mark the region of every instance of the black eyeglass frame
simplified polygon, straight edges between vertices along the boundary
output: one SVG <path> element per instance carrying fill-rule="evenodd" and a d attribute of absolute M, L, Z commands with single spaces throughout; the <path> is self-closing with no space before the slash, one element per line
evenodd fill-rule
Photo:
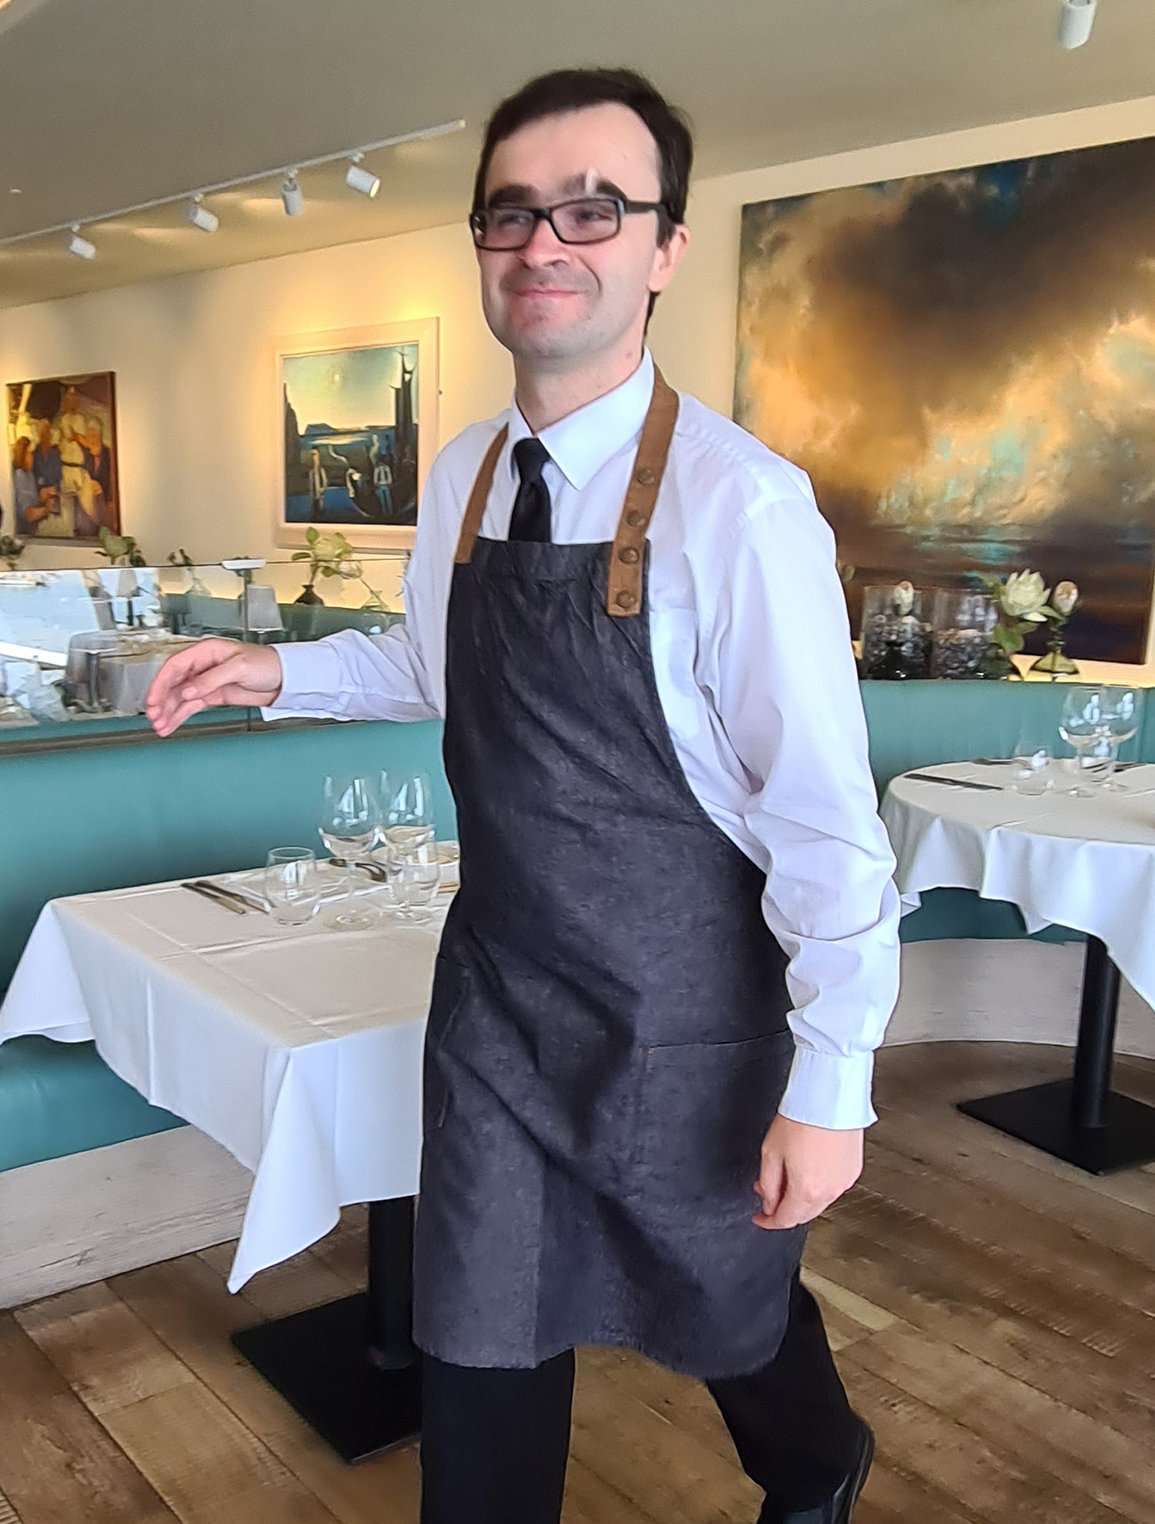
<path fill-rule="evenodd" d="M 664 202 L 637 201 L 614 195 L 596 195 L 568 198 L 549 207 L 531 206 L 514 203 L 475 210 L 470 215 L 468 221 L 477 249 L 489 252 L 516 252 L 528 246 L 534 237 L 539 221 L 547 222 L 558 241 L 568 246 L 588 246 L 612 240 L 621 230 L 623 217 L 628 214 L 641 214 L 651 212 L 669 218 L 670 214 Z M 617 210 L 617 223 L 613 231 L 593 239 L 568 239 L 562 234 L 554 220 L 553 214 L 563 207 L 584 204 L 591 202 L 607 203 Z M 523 242 L 516 244 L 489 245 L 481 241 L 484 236 L 484 219 L 489 212 L 510 211 L 531 215 L 532 219 Z"/>

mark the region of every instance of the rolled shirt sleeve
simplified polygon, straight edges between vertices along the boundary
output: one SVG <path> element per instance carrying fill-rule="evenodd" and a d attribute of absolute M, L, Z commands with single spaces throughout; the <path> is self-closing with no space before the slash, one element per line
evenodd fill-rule
<path fill-rule="evenodd" d="M 743 824 L 765 853 L 764 915 L 788 957 L 787 980 L 797 1052 L 779 1113 L 799 1122 L 835 1129 L 863 1128 L 877 1119 L 870 1100 L 874 1057 L 897 998 L 899 900 L 892 878 L 895 866 L 868 763 L 867 735 L 832 533 L 818 511 L 802 473 L 796 494 L 754 503 L 737 521 L 716 605 L 715 670 L 710 673 L 721 724 L 751 783 Z"/>

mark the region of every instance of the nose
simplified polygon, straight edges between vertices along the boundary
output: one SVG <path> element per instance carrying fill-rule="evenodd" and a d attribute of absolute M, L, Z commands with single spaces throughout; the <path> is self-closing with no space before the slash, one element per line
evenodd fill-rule
<path fill-rule="evenodd" d="M 529 241 L 519 252 L 523 260 L 530 264 L 554 263 L 560 257 L 566 257 L 565 253 L 567 246 L 559 240 L 547 218 L 538 218 Z"/>

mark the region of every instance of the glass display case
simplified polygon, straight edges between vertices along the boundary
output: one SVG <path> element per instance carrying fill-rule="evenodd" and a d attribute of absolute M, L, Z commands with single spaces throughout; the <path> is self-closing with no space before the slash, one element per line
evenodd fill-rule
<path fill-rule="evenodd" d="M 317 639 L 348 627 L 379 634 L 403 619 L 400 588 L 408 553 L 401 551 L 354 558 L 326 569 L 306 561 L 231 560 L 215 564 L 0 570 L 0 746 L 77 744 L 103 737 L 130 739 L 133 731 L 150 734 L 143 712 L 149 684 L 167 657 L 206 635 L 267 643 Z M 264 723 L 256 712 L 220 708 L 195 717 L 198 725 L 246 727 Z"/>

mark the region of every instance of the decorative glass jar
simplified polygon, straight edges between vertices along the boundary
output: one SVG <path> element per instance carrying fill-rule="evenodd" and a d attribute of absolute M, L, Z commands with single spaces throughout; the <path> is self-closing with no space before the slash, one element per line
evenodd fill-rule
<path fill-rule="evenodd" d="M 934 600 L 932 676 L 936 678 L 963 679 L 979 676 L 998 618 L 998 609 L 994 600 L 986 594 L 965 590 L 939 589 Z"/>
<path fill-rule="evenodd" d="M 878 679 L 926 678 L 929 674 L 932 643 L 932 627 L 923 612 L 924 593 L 906 583 L 867 586 L 864 591 L 861 636 L 862 649 L 861 666 L 864 677 Z"/>

